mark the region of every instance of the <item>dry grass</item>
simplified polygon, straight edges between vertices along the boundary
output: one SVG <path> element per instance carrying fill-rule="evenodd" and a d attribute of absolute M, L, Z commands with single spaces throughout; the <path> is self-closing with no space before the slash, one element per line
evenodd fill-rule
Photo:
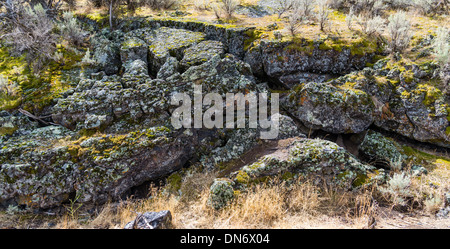
<path fill-rule="evenodd" d="M 395 224 L 403 222 L 400 213 L 393 209 L 393 205 L 383 199 L 375 186 L 352 191 L 340 191 L 328 186 L 316 186 L 306 179 L 300 179 L 290 185 L 283 181 L 276 180 L 272 182 L 257 184 L 245 191 L 240 193 L 229 206 L 221 210 L 215 210 L 208 205 L 209 187 L 216 174 L 193 173 L 185 175 L 182 181 L 180 190 L 185 191 L 186 196 L 171 193 L 168 189 L 168 185 L 164 188 L 150 187 L 149 198 L 139 199 L 130 199 L 117 203 L 111 203 L 104 205 L 98 213 L 87 218 L 81 209 L 73 216 L 67 215 L 53 219 L 57 229 L 99 228 L 106 229 L 120 229 L 135 218 L 138 213 L 167 210 L 171 211 L 173 227 L 179 229 L 213 229 L 306 228 L 354 228 L 359 229 L 367 227 L 369 218 L 374 217 L 383 227 L 395 227 Z M 444 188 L 450 183 L 432 172 L 427 175 L 414 178 L 411 185 L 411 191 L 417 198 L 411 202 L 408 212 L 417 214 L 422 213 L 421 217 L 425 217 L 429 226 L 447 226 L 429 218 L 443 205 L 435 200 L 427 200 L 424 196 L 441 196 L 443 189 L 430 187 L 429 182 L 436 184 L 441 183 Z M 15 218 L 11 216 L 0 216 L 0 225 L 5 218 L 10 224 L 17 223 L 19 215 Z M 448 175 L 447 165 L 441 164 L 442 169 Z M 46 222 L 40 226 L 47 229 Z M 413 222 L 417 222 L 416 218 L 411 218 Z M 397 220 L 393 223 L 389 220 Z M 418 206 L 419 201 L 422 206 Z"/>
<path fill-rule="evenodd" d="M 299 182 L 289 185 L 281 181 L 277 181 L 270 184 L 257 184 L 248 191 L 240 193 L 236 199 L 227 207 L 217 211 L 207 205 L 207 201 L 209 193 L 209 184 L 211 175 L 202 178 L 198 175 L 194 175 L 198 182 L 205 182 L 202 187 L 196 186 L 194 198 L 187 200 L 175 195 L 168 194 L 164 189 L 151 188 L 151 198 L 139 200 L 128 200 L 118 204 L 106 204 L 101 212 L 89 221 L 82 223 L 65 215 L 55 227 L 60 228 L 121 228 L 134 219 L 139 212 L 170 210 L 172 214 L 174 228 L 202 228 L 206 229 L 229 228 L 241 229 L 246 228 L 332 228 L 346 227 L 363 228 L 367 222 L 367 219 L 373 212 L 369 197 L 370 193 L 365 190 L 359 193 L 349 194 L 344 194 L 319 188 L 306 181 Z M 191 184 L 192 175 L 183 180 L 183 184 Z M 346 222 L 341 222 L 343 216 Z"/>

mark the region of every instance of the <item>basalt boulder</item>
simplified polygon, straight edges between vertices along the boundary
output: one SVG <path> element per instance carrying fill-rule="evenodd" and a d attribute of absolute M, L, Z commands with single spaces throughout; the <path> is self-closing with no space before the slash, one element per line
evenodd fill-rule
<path fill-rule="evenodd" d="M 299 120 L 306 126 L 311 129 L 320 129 L 332 133 L 359 133 L 366 130 L 373 122 L 373 113 L 375 105 L 369 95 L 360 90 L 335 86 L 328 83 L 316 83 L 312 82 L 310 83 L 297 85 L 294 89 L 289 92 L 288 96 L 282 100 L 281 105 L 292 115 Z"/>

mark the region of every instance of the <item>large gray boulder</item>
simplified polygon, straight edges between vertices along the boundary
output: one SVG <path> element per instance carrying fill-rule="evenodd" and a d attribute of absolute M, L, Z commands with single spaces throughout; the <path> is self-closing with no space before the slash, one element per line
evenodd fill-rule
<path fill-rule="evenodd" d="M 283 99 L 281 104 L 287 111 L 298 119 L 306 126 L 311 129 L 320 129 L 332 133 L 359 133 L 366 130 L 373 122 L 373 113 L 375 105 L 369 95 L 360 90 L 349 88 L 334 86 L 328 83 L 312 83 L 297 85 L 294 89 L 290 91 L 287 97 Z"/>
<path fill-rule="evenodd" d="M 188 48 L 184 51 L 184 55 L 182 60 L 180 61 L 180 65 L 182 69 L 186 69 L 192 66 L 199 65 L 209 60 L 216 55 L 224 55 L 225 51 L 224 46 L 220 41 L 213 41 L 209 40 L 207 41 L 203 41 L 193 46 Z"/>
<path fill-rule="evenodd" d="M 319 139 L 310 139 L 298 137 L 276 141 L 276 143 L 272 143 L 272 147 L 268 146 L 264 155 L 257 158 L 250 163 L 233 172 L 229 173 L 225 178 L 216 179 L 210 189 L 209 205 L 217 209 L 224 208 L 234 197 L 234 190 L 244 191 L 253 184 L 272 178 L 278 178 L 288 182 L 301 176 L 309 180 L 314 184 L 321 186 L 329 186 L 337 190 L 350 190 L 367 184 L 371 184 L 377 181 L 382 181 L 385 177 L 384 171 L 363 163 L 354 157 L 343 148 L 332 142 Z"/>
<path fill-rule="evenodd" d="M 149 181 L 158 179 L 182 168 L 189 158 L 191 158 L 197 143 L 194 135 L 179 135 L 164 127 L 155 127 L 142 130 L 123 135 L 96 135 L 75 140 L 75 134 L 63 127 L 49 127 L 37 129 L 26 135 L 12 137 L 0 144 L 0 204 L 26 205 L 31 207 L 48 208 L 60 205 L 76 194 L 81 197 L 76 201 L 84 203 L 104 203 L 109 200 L 117 200 L 125 196 L 132 188 Z"/>

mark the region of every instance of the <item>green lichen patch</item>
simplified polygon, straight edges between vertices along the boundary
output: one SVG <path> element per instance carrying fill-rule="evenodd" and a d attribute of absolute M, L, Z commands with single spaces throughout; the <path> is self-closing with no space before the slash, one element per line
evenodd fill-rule
<path fill-rule="evenodd" d="M 235 192 L 232 186 L 232 182 L 230 180 L 223 178 L 218 178 L 220 179 L 215 179 L 213 183 L 210 188 L 210 195 L 208 199 L 208 204 L 212 206 L 213 208 L 218 209 L 224 208 L 226 206 L 233 200 L 235 196 L 234 197 Z"/>

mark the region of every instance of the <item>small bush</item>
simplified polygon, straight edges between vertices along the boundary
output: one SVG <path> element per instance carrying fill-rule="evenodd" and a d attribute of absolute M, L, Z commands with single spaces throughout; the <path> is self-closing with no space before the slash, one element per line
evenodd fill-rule
<path fill-rule="evenodd" d="M 317 5 L 318 9 L 316 14 L 318 21 L 320 25 L 320 30 L 323 31 L 324 31 L 325 26 L 328 25 L 329 21 L 329 15 L 331 11 L 330 11 L 328 3 L 327 4 L 328 0 L 317 0 Z"/>
<path fill-rule="evenodd" d="M 411 0 L 384 0 L 384 3 L 388 5 L 391 9 L 406 9 L 411 6 L 413 4 Z"/>
<path fill-rule="evenodd" d="M 389 49 L 391 53 L 401 52 L 405 50 L 409 45 L 412 35 L 411 29 L 411 25 L 405 13 L 400 11 L 388 17 L 389 23 L 387 27 L 390 38 L 389 45 Z"/>
<path fill-rule="evenodd" d="M 76 17 L 75 19 L 72 12 L 64 12 L 62 16 L 62 18 L 60 22 L 58 22 L 57 26 L 60 31 L 61 35 L 63 39 L 69 42 L 69 46 L 81 46 L 87 34 L 86 32 L 82 30 L 82 29 L 78 23 Z"/>
<path fill-rule="evenodd" d="M 307 19 L 312 17 L 315 4 L 316 4 L 316 0 L 296 0 L 296 2 L 294 6 L 294 8 L 298 14 L 302 15 L 304 19 Z"/>
<path fill-rule="evenodd" d="M 214 9 L 215 14 L 218 19 L 222 18 L 222 17 L 224 14 L 226 18 L 231 19 L 233 16 L 240 2 L 239 0 L 220 0 L 212 5 L 213 11 Z"/>
<path fill-rule="evenodd" d="M 288 17 L 289 31 L 290 31 L 292 36 L 295 36 L 301 25 L 312 19 L 314 14 L 313 10 L 314 8 L 315 0 L 297 0 L 293 10 Z"/>
<path fill-rule="evenodd" d="M 355 10 L 355 12 L 359 14 L 363 14 L 369 17 L 372 17 L 381 14 L 381 12 L 385 7 L 383 0 L 357 0 L 354 6 Z"/>
<path fill-rule="evenodd" d="M 201 11 L 210 9 L 211 5 L 211 0 L 195 0 L 194 3 L 194 5 L 196 9 Z"/>
<path fill-rule="evenodd" d="M 15 96 L 17 93 L 17 85 L 13 83 L 11 84 L 8 79 L 0 75 L 0 94 L 3 94 L 11 96 Z"/>
<path fill-rule="evenodd" d="M 20 87 L 15 82 L 11 81 L 4 77 L 0 74 L 0 110 L 9 109 L 16 107 L 20 102 L 21 99 L 20 94 Z"/>
<path fill-rule="evenodd" d="M 348 1 L 346 0 L 330 0 L 329 3 L 330 8 L 335 9 L 342 9 L 346 7 Z"/>
<path fill-rule="evenodd" d="M 423 14 L 426 15 L 434 15 L 440 13 L 448 13 L 450 7 L 450 3 L 446 0 L 413 0 L 411 4 Z"/>
<path fill-rule="evenodd" d="M 438 197 L 432 197 L 425 200 L 424 203 L 425 210 L 429 213 L 433 214 L 437 212 L 440 208 L 442 206 L 443 202 L 441 198 L 437 196 Z"/>
<path fill-rule="evenodd" d="M 411 177 L 403 172 L 404 173 L 394 173 L 394 174 L 391 179 L 387 182 L 387 187 L 380 187 L 379 189 L 382 194 L 386 195 L 389 200 L 395 205 L 406 205 L 406 199 L 413 196 L 412 195 L 410 188 L 411 184 Z"/>
<path fill-rule="evenodd" d="M 166 9 L 170 9 L 176 6 L 180 2 L 177 0 L 144 0 L 144 4 L 155 10 Z"/>
<path fill-rule="evenodd" d="M 276 0 L 274 9 L 277 14 L 278 14 L 278 18 L 282 18 L 280 17 L 285 13 L 294 9 L 296 2 L 296 0 Z"/>
<path fill-rule="evenodd" d="M 32 7 L 16 0 L 12 0 L 6 11 L 11 15 L 6 15 L 6 17 L 1 28 L 4 33 L 3 38 L 6 45 L 10 47 L 13 55 L 19 55 L 26 54 L 27 61 L 34 70 L 36 72 L 41 70 L 48 60 L 51 60 L 56 50 L 57 36 L 53 33 L 54 23 L 52 19 L 47 15 L 47 11 L 43 8 L 41 4 L 37 4 Z"/>
<path fill-rule="evenodd" d="M 349 12 L 346 16 L 346 19 L 345 19 L 347 27 L 349 30 L 353 30 L 353 22 L 358 19 L 357 18 L 354 14 L 354 10 L 352 7 Z"/>
<path fill-rule="evenodd" d="M 441 27 L 437 29 L 436 36 L 434 39 L 432 46 L 433 47 L 434 55 L 436 56 L 436 60 L 442 65 L 445 64 L 450 63 L 450 30 L 444 27 Z"/>

